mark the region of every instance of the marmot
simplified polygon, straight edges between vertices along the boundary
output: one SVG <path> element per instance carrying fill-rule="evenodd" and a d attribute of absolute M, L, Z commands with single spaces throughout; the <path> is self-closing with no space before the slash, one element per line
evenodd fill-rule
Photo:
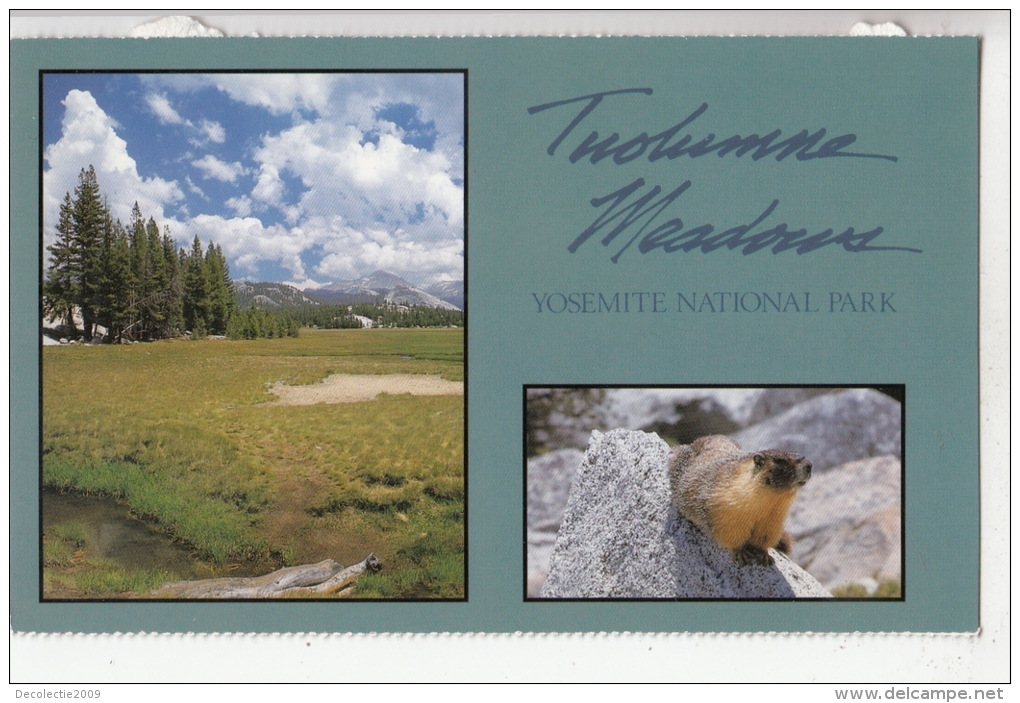
<path fill-rule="evenodd" d="M 744 452 L 735 441 L 725 436 L 714 435 L 699 438 L 689 445 L 678 445 L 669 451 L 669 477 L 674 502 L 680 514 L 709 533 L 716 542 L 730 551 L 737 562 L 743 564 L 755 563 L 767 566 L 775 563 L 767 549 L 779 547 L 784 538 L 784 520 L 799 488 L 805 484 L 811 474 L 812 464 L 801 455 L 774 449 L 757 452 Z"/>

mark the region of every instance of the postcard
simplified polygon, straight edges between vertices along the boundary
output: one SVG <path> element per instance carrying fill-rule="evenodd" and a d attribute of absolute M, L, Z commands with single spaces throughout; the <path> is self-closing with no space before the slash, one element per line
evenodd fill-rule
<path fill-rule="evenodd" d="M 17 40 L 11 43 L 11 164 L 11 294 L 12 414 L 11 522 L 12 628 L 37 632 L 759 632 L 973 632 L 978 629 L 978 39 L 973 37 L 425 37 L 421 38 Z"/>

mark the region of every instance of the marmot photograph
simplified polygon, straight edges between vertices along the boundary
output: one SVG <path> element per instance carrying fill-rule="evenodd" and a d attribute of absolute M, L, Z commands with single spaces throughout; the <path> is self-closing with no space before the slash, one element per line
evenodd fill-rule
<path fill-rule="evenodd" d="M 524 387 L 525 514 L 525 599 L 672 600 L 903 599 L 904 582 L 902 541 L 904 385 L 880 385 L 863 387 L 803 386 L 723 387 Z"/>
<path fill-rule="evenodd" d="M 41 364 L 40 579 L 42 600 L 288 599 L 465 600 L 465 541 L 465 72 L 43 72 L 41 79 Z"/>

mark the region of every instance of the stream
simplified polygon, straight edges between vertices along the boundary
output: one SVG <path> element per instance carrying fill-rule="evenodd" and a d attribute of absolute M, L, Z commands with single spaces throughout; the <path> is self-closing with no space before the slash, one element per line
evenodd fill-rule
<path fill-rule="evenodd" d="M 204 579 L 227 575 L 236 576 L 254 575 L 248 564 L 218 566 L 198 559 L 191 551 L 149 525 L 131 515 L 128 506 L 108 497 L 90 497 L 47 489 L 42 492 L 42 524 L 44 532 L 62 524 L 76 523 L 84 526 L 89 539 L 86 549 L 93 549 L 93 555 L 114 560 L 128 570 L 146 570 L 156 567 L 165 569 L 181 580 Z"/>

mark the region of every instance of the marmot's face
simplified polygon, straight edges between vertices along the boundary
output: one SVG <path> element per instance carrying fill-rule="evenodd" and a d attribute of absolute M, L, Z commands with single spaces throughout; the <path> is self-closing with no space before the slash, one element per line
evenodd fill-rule
<path fill-rule="evenodd" d="M 803 456 L 780 450 L 766 450 L 754 454 L 755 474 L 760 476 L 764 485 L 777 489 L 798 488 L 804 485 L 811 476 L 812 463 Z"/>

